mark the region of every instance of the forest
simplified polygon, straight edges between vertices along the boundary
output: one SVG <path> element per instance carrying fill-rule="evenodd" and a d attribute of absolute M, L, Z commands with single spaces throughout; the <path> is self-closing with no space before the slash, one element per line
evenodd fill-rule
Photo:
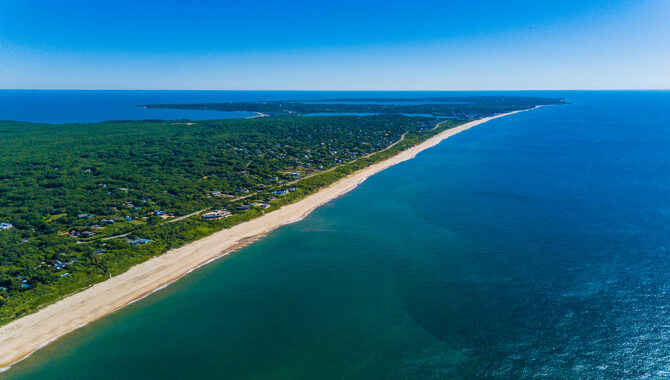
<path fill-rule="evenodd" d="M 405 105 L 392 112 L 379 112 L 379 104 L 371 116 L 300 116 L 306 109 L 285 107 L 287 102 L 272 103 L 272 117 L 199 121 L 177 120 L 112 121 L 96 123 L 56 125 L 0 121 L 0 262 L 0 324 L 6 323 L 67 295 L 123 272 L 132 266 L 174 248 L 274 210 L 304 197 L 359 169 L 389 157 L 442 131 L 472 119 L 543 104 L 559 104 L 557 99 L 506 98 L 465 104 L 437 103 L 430 106 L 443 107 L 442 114 L 461 115 L 457 118 L 416 117 L 404 116 Z M 233 215 L 218 219 L 204 219 L 202 213 L 226 209 Z M 236 110 L 250 110 L 250 103 L 238 103 Z M 323 106 L 345 112 L 339 107 L 324 102 Z M 393 105 L 383 104 L 385 110 Z"/>

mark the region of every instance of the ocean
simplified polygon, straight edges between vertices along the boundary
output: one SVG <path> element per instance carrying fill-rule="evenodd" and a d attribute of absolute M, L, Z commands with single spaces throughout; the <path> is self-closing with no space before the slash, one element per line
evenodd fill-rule
<path fill-rule="evenodd" d="M 298 100 L 345 98 L 396 97 L 400 95 L 410 97 L 429 97 L 438 94 L 450 95 L 464 93 L 436 92 L 351 92 L 327 91 L 131 91 L 115 90 L 111 91 L 47 90 L 0 90 L 0 120 L 14 120 L 38 123 L 79 123 L 115 120 L 134 120 L 157 119 L 171 120 L 180 119 L 200 120 L 234 118 L 257 116 L 257 113 L 166 109 L 149 109 L 137 106 L 148 104 L 239 102 L 249 101 Z M 406 104 L 417 104 L 415 101 Z"/>
<path fill-rule="evenodd" d="M 658 378 L 670 375 L 670 91 L 586 92 L 504 92 L 566 98 L 572 104 L 544 107 L 491 121 L 457 135 L 407 161 L 371 177 L 353 191 L 317 209 L 301 221 L 273 231 L 267 237 L 191 273 L 171 286 L 54 342 L 0 375 L 10 379 L 164 379 L 169 378 L 286 379 L 601 378 Z M 427 93 L 193 93 L 193 103 L 217 96 L 236 100 L 311 99 L 330 97 L 422 97 Z M 164 94 L 154 98 L 184 99 L 188 94 Z M 15 114 L 2 112 L 0 119 L 13 119 Z M 144 92 L 142 103 L 153 95 Z M 428 93 L 433 96 L 463 93 Z"/>

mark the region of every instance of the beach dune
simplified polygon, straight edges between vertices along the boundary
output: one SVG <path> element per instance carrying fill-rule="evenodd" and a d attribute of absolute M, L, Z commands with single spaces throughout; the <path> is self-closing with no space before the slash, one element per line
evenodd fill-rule
<path fill-rule="evenodd" d="M 493 119 L 519 112 L 515 111 L 469 122 L 447 130 L 419 144 L 383 161 L 362 169 L 303 199 L 257 218 L 215 233 L 137 265 L 123 273 L 63 299 L 36 312 L 0 327 L 0 368 L 5 369 L 61 336 L 115 311 L 171 283 L 195 269 L 255 239 L 280 226 L 300 220 L 317 207 L 353 189 L 370 176 L 398 163 L 411 159 L 420 152 L 436 145 L 441 141 L 458 133 Z"/>

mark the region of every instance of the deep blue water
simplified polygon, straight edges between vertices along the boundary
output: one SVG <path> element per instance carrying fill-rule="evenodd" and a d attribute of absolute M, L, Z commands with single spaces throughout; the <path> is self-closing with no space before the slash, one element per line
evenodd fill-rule
<path fill-rule="evenodd" d="M 323 206 L 302 221 L 274 231 L 268 237 L 195 272 L 170 287 L 55 342 L 3 374 L 13 379 L 118 378 L 342 379 L 515 378 L 664 378 L 670 371 L 670 92 L 566 92 L 546 94 L 564 96 L 573 104 L 547 107 L 502 118 L 463 132 L 410 160 L 371 177 L 354 191 Z"/>
<path fill-rule="evenodd" d="M 195 103 L 246 101 L 299 100 L 334 98 L 361 98 L 383 97 L 390 98 L 405 97 L 412 98 L 436 96 L 458 96 L 464 94 L 477 94 L 469 92 L 377 92 L 373 91 L 359 92 L 317 91 L 89 91 L 67 90 L 0 90 L 0 120 L 13 120 L 44 123 L 61 123 L 94 122 L 111 120 L 176 119 L 204 120 L 255 116 L 257 113 L 162 109 L 148 109 L 136 106 L 146 104 Z M 416 101 L 403 104 L 418 104 Z"/>
<path fill-rule="evenodd" d="M 194 102 L 225 101 L 225 96 L 218 96 L 209 92 L 165 91 L 83 91 L 51 90 L 0 90 L 0 120 L 11 120 L 44 123 L 65 123 L 94 122 L 111 120 L 174 119 L 189 119 L 194 120 L 230 118 L 255 116 L 255 113 L 160 109 L 148 109 L 136 106 L 144 104 Z"/>

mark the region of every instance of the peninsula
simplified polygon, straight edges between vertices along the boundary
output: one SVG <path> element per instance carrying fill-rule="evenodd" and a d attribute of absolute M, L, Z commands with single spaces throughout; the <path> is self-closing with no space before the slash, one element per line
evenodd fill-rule
<path fill-rule="evenodd" d="M 0 222 L 9 223 L 14 227 L 0 232 L 0 322 L 0 367 L 7 367 L 51 341 L 140 298 L 281 225 L 298 220 L 317 207 L 350 190 L 375 173 L 403 161 L 457 133 L 495 118 L 547 104 L 561 104 L 558 99 L 503 99 L 460 102 L 458 114 L 453 113 L 454 102 L 440 100 L 446 119 L 438 119 L 435 114 L 417 117 L 402 115 L 387 104 L 368 104 L 370 116 L 308 117 L 282 103 L 259 111 L 270 116 L 256 119 L 197 122 L 173 121 L 111 122 L 60 127 L 11 122 L 0 123 L 6 154 L 1 176 Z M 311 108 L 308 113 L 351 111 L 348 104 L 340 109 L 325 101 L 322 108 Z M 241 103 L 237 110 L 250 110 L 249 103 Z M 48 144 L 55 148 L 44 152 L 40 144 Z M 417 107 L 406 113 L 425 111 Z"/>

